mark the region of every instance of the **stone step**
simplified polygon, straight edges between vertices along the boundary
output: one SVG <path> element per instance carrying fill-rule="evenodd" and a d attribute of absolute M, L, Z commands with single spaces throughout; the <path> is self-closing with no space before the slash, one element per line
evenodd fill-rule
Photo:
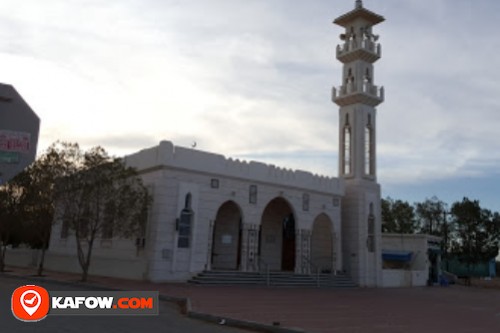
<path fill-rule="evenodd" d="M 267 285 L 268 282 L 265 274 L 254 272 L 224 271 L 205 271 L 192 278 L 188 282 L 201 285 Z M 270 272 L 269 277 L 269 283 L 271 286 L 306 287 L 318 287 L 317 277 L 314 275 L 300 274 L 296 274 L 292 272 Z M 353 288 L 357 286 L 352 282 L 348 276 L 342 275 L 319 274 L 319 286 L 327 288 Z"/>

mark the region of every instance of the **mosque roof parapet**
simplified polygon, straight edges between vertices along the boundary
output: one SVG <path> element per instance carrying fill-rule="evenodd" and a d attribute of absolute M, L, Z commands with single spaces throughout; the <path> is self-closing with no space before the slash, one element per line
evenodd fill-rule
<path fill-rule="evenodd" d="M 344 183 L 337 178 L 316 175 L 306 171 L 289 169 L 278 167 L 274 165 L 255 161 L 246 161 L 237 159 L 227 158 L 222 155 L 183 147 L 175 146 L 169 141 L 161 141 L 159 145 L 154 147 L 145 149 L 133 154 L 126 156 L 125 160 L 128 165 L 135 167 L 140 171 L 146 171 L 160 167 L 175 168 L 227 177 L 243 179 L 253 182 L 258 182 L 276 185 L 299 188 L 312 191 L 327 192 L 336 195 L 343 195 L 344 191 Z"/>

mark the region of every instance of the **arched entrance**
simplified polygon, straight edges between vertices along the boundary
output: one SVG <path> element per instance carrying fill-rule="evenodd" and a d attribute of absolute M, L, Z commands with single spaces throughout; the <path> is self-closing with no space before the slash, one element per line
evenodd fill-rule
<path fill-rule="evenodd" d="M 214 225 L 212 253 L 212 269 L 229 270 L 236 270 L 240 268 L 241 231 L 241 212 L 239 206 L 231 200 L 221 205 L 217 213 Z"/>
<path fill-rule="evenodd" d="M 333 247 L 332 224 L 330 218 L 325 214 L 320 214 L 315 220 L 313 226 L 311 238 L 311 262 L 322 271 L 326 271 L 331 272 L 333 269 Z"/>
<path fill-rule="evenodd" d="M 276 198 L 267 205 L 263 213 L 261 222 L 260 245 L 260 255 L 265 264 L 269 265 L 270 269 L 274 270 L 293 271 L 295 268 L 295 218 L 291 207 L 286 200 L 280 198 Z"/>

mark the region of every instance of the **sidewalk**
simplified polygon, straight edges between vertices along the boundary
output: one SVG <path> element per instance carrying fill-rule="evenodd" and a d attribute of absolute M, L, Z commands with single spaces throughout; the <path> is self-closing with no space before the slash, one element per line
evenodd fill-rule
<path fill-rule="evenodd" d="M 137 290 L 158 290 L 161 295 L 179 298 L 189 298 L 192 311 L 216 316 L 271 325 L 279 323 L 280 327 L 296 328 L 313 333 L 344 332 L 450 332 L 500 332 L 500 291 L 494 290 L 456 286 L 445 288 L 437 287 L 402 289 L 352 289 L 346 290 L 303 288 L 234 287 L 230 286 L 218 287 L 168 283 L 154 283 L 121 279 L 90 276 L 89 284 L 118 289 Z M 76 274 L 59 273 L 46 271 L 46 279 L 78 283 L 80 276 Z M 34 275 L 34 270 L 10 268 L 8 274 L 27 277 Z"/>

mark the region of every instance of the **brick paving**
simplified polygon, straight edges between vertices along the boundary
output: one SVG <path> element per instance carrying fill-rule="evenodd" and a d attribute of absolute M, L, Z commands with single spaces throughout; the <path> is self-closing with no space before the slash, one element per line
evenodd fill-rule
<path fill-rule="evenodd" d="M 284 288 L 216 286 L 199 286 L 186 284 L 164 283 L 159 284 L 139 281 L 91 276 L 89 283 L 118 289 L 139 290 L 158 290 L 160 294 L 175 297 L 190 298 L 193 311 L 224 317 L 261 323 L 271 325 L 279 321 L 280 327 L 298 328 L 311 333 L 346 332 L 406 332 L 455 332 L 500 332 L 500 290 L 464 286 L 385 289 L 365 289 L 361 288 L 345 290 L 306 288 Z M 79 275 L 53 272 L 46 272 L 47 279 L 78 283 Z M 11 268 L 10 274 L 25 276 L 32 275 L 34 270 Z"/>

